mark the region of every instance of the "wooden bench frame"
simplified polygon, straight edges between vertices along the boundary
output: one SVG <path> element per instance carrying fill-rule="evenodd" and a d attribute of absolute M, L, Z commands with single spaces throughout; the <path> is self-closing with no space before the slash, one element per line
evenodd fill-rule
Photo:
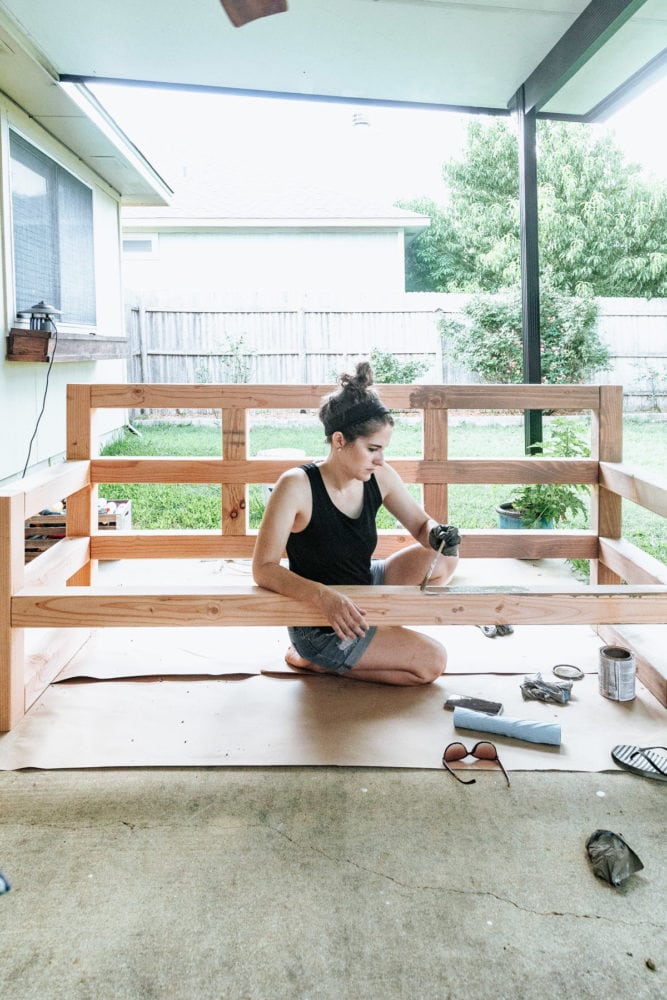
<path fill-rule="evenodd" d="M 129 626 L 192 626 L 324 624 L 313 608 L 256 587 L 101 587 L 95 582 L 98 560 L 250 558 L 256 534 L 248 526 L 248 484 L 270 482 L 298 461 L 248 458 L 250 410 L 317 409 L 329 385 L 87 385 L 67 387 L 67 461 L 45 472 L 27 477 L 0 490 L 0 732 L 12 729 L 95 628 Z M 344 588 L 367 609 L 370 622 L 407 625 L 501 623 L 594 624 L 605 641 L 619 641 L 623 624 L 651 625 L 667 623 L 667 567 L 621 537 L 621 502 L 624 497 L 667 518 L 667 483 L 622 464 L 622 388 L 618 386 L 509 386 L 383 385 L 382 398 L 392 409 L 419 411 L 423 419 L 423 457 L 392 460 L 405 482 L 423 484 L 424 505 L 435 518 L 446 522 L 448 483 L 582 483 L 591 486 L 591 528 L 587 530 L 465 530 L 461 550 L 464 558 L 590 558 L 592 583 L 584 588 L 446 587 L 423 594 L 415 587 Z M 501 458 L 448 458 L 448 415 L 450 410 L 502 410 L 544 409 L 591 412 L 591 458 Z M 221 410 L 221 458 L 151 458 L 100 457 L 94 427 L 96 410 L 105 409 L 167 408 Z M 127 531 L 99 533 L 97 522 L 97 484 L 112 483 L 220 483 L 223 525 L 219 531 Z M 26 520 L 59 498 L 67 498 L 67 537 L 25 566 L 24 527 Z M 667 704 L 667 681 L 653 665 L 640 659 L 645 681 L 663 704 Z M 382 532 L 377 553 L 383 556 L 413 541 L 405 532 Z M 41 629 L 39 647 L 26 654 L 25 629 Z"/>

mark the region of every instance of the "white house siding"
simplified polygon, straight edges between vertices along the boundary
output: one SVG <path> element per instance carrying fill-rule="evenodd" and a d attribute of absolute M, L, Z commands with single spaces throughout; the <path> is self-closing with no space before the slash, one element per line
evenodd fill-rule
<path fill-rule="evenodd" d="M 158 231 L 155 257 L 135 259 L 128 253 L 124 259 L 124 279 L 127 289 L 146 291 L 167 288 L 207 292 L 213 289 L 274 292 L 337 291 L 348 293 L 355 290 L 379 292 L 387 288 L 400 289 L 404 288 L 404 269 L 403 230 L 315 231 L 300 229 L 291 232 L 222 230 L 214 232 Z M 126 228 L 125 235 L 131 235 L 131 228 Z"/>
<path fill-rule="evenodd" d="M 9 183 L 9 130 L 10 126 L 92 188 L 96 269 L 97 334 L 123 336 L 124 332 L 121 281 L 118 202 L 113 192 L 64 147 L 0 94 L 0 113 L 2 120 L 0 135 L 0 152 L 3 182 L 0 194 L 0 214 L 3 250 L 0 272 L 4 324 L 6 331 L 16 325 L 11 237 L 11 201 Z M 5 361 L 5 345 L 0 366 L 0 412 L 6 429 L 0 450 L 0 483 L 20 476 L 27 458 L 29 443 L 42 405 L 48 364 Z M 123 361 L 54 363 L 50 374 L 46 405 L 31 452 L 30 468 L 61 458 L 66 447 L 66 387 L 68 383 L 95 382 L 120 382 L 126 380 L 127 364 Z M 105 411 L 99 425 L 101 433 L 123 424 L 124 414 Z"/>

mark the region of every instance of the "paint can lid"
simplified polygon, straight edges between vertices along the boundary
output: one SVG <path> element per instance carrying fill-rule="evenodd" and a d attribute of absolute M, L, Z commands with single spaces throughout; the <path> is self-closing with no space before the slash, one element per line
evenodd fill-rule
<path fill-rule="evenodd" d="M 565 679 L 578 680 L 584 678 L 584 672 L 577 666 L 570 664 L 558 664 L 553 667 L 553 672 L 557 677 Z"/>

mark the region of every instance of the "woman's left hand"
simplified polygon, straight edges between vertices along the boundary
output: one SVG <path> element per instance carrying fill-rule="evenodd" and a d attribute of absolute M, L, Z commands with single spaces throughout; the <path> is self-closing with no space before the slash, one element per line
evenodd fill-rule
<path fill-rule="evenodd" d="M 365 618 L 365 611 L 343 594 L 329 587 L 323 587 L 318 599 L 321 608 L 334 632 L 342 639 L 354 639 L 365 634 L 369 626 Z"/>

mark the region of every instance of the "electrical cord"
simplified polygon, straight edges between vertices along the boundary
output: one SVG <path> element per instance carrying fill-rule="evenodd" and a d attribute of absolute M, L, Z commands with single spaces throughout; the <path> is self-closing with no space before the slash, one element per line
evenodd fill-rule
<path fill-rule="evenodd" d="M 49 380 L 57 348 L 58 338 L 58 331 L 55 322 L 49 316 L 47 320 L 51 325 L 54 336 L 54 341 L 53 348 L 47 370 L 43 396 L 41 409 L 39 414 L 30 440 L 25 464 L 21 478 L 25 477 L 29 462 L 32 448 L 37 432 L 39 425 L 45 409 L 48 390 Z"/>

